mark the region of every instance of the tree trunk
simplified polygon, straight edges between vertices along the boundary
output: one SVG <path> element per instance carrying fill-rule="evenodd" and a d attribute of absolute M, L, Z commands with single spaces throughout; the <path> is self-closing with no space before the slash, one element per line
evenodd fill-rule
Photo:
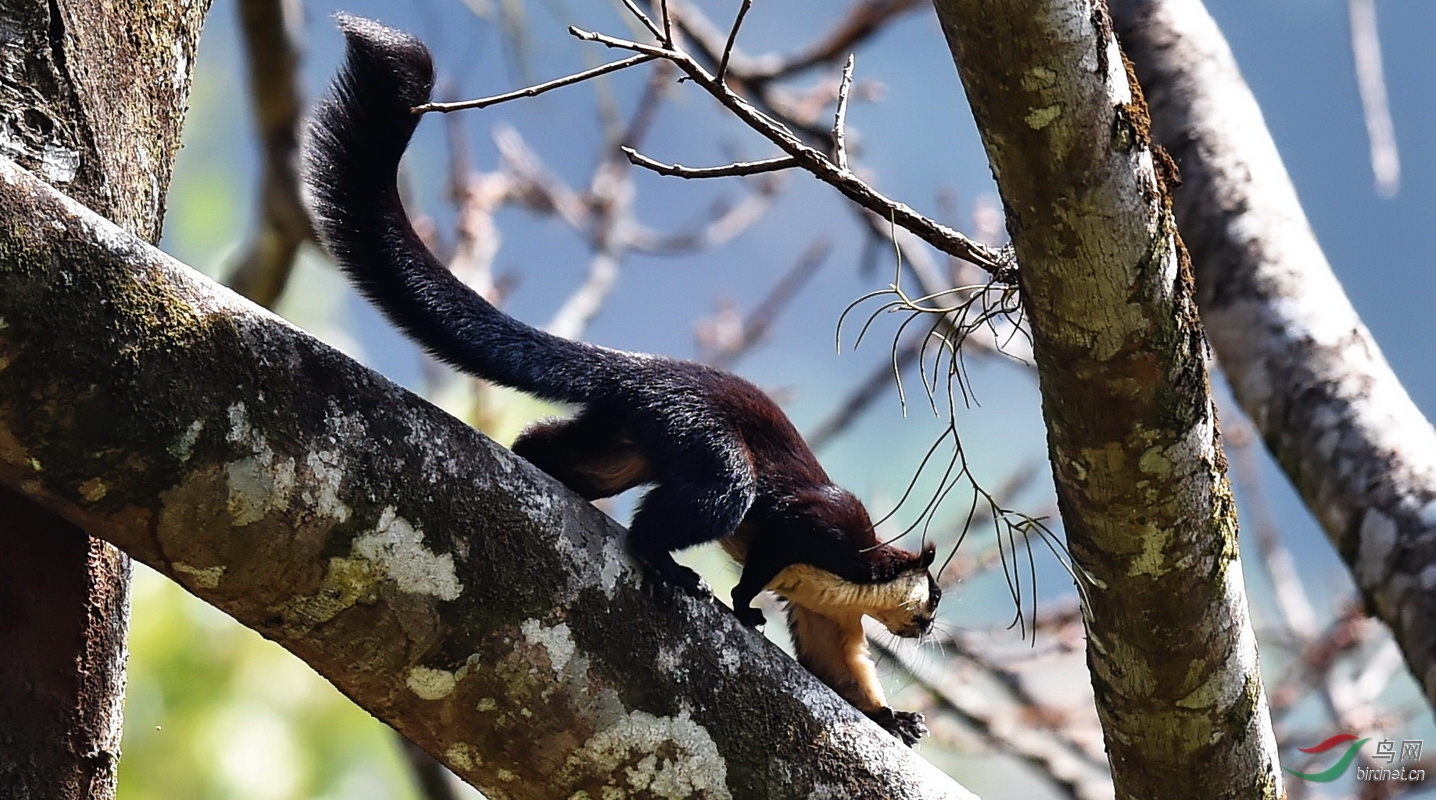
<path fill-rule="evenodd" d="M 1019 282 L 1033 337 L 1055 484 L 1086 614 L 1089 663 L 1118 798 L 1280 797 L 1282 785 L 1238 558 L 1236 519 L 1207 378 L 1207 347 L 1194 305 L 1191 273 L 1175 235 L 1166 184 L 1171 168 L 1150 148 L 1146 105 L 1130 83 L 1102 3 L 1073 0 L 938 0 L 936 6 L 998 182 L 1020 267 Z"/>
<path fill-rule="evenodd" d="M 0 7 L 7 45 L 0 52 L 0 107 L 8 110 L 0 129 L 7 155 L 131 232 L 153 242 L 158 236 L 173 156 L 177 149 L 199 29 L 209 3 L 99 4 L 77 0 L 3 0 Z M 119 751 L 129 567 L 126 557 L 21 495 L 0 491 L 0 649 L 7 654 L 0 662 L 0 797 L 102 800 L 113 797 Z M 5 358 L 0 357 L 0 387 L 8 384 Z M 25 221 L 5 219 L 11 231 Z"/>
<path fill-rule="evenodd" d="M 1178 222 L 1191 245 L 1202 317 L 1213 332 L 1214 348 L 1240 403 L 1348 566 L 1371 611 L 1390 627 L 1429 703 L 1436 707 L 1436 528 L 1436 433 L 1406 392 L 1342 290 L 1313 233 L 1253 97 L 1217 27 L 1198 0 L 1118 0 L 1112 4 L 1122 36 L 1153 99 L 1154 131 L 1183 166 L 1184 186 L 1175 199 Z"/>

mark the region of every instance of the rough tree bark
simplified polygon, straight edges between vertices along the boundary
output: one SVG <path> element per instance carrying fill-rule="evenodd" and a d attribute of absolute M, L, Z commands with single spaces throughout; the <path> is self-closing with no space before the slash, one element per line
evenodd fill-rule
<path fill-rule="evenodd" d="M 7 161 L 0 166 L 0 440 L 0 481 L 158 569 L 192 592 L 296 653 L 372 714 L 394 726 L 492 798 L 645 796 L 731 798 L 810 797 L 957 798 L 971 795 L 863 717 L 719 604 L 680 597 L 656 603 L 623 553 L 620 530 L 593 507 L 463 424 L 86 212 Z"/>
<path fill-rule="evenodd" d="M 1118 797 L 1278 797 L 1283 791 L 1237 552 L 1237 525 L 1207 377 L 1207 347 L 1193 301 L 1191 275 L 1177 242 L 1164 179 L 1164 163 L 1148 144 L 1146 108 L 1130 83 L 1100 0 L 937 0 L 936 7 L 989 155 L 1019 260 L 1019 280 L 1031 328 L 1059 504 L 1085 601 L 1088 659 Z"/>
<path fill-rule="evenodd" d="M 1347 564 L 1371 611 L 1389 625 L 1428 701 L 1436 705 L 1436 507 L 1436 432 L 1407 394 L 1343 292 L 1313 234 L 1256 103 L 1215 23 L 1197 0 L 1115 0 L 1112 11 L 1144 85 L 1150 89 L 1155 133 L 1183 167 L 1183 188 L 1175 197 L 1178 222 L 1191 248 L 1197 279 L 1197 299 L 1218 357 L 1239 401 Z"/>
<path fill-rule="evenodd" d="M 3 0 L 0 15 L 6 45 L 0 55 L 0 150 L 132 233 L 151 241 L 158 238 L 166 189 L 186 105 L 195 47 L 208 2 L 140 5 L 51 0 Z M 114 547 L 86 537 L 64 519 L 9 490 L 0 490 L 0 652 L 0 797 L 103 800 L 114 796 L 123 694 L 129 563 Z"/>

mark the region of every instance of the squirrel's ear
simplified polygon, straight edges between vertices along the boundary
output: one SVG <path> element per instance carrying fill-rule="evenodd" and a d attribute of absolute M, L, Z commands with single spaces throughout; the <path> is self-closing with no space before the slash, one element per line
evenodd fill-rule
<path fill-rule="evenodd" d="M 925 569 L 935 562 L 935 544 L 930 542 L 923 548 L 920 558 L 920 566 Z"/>

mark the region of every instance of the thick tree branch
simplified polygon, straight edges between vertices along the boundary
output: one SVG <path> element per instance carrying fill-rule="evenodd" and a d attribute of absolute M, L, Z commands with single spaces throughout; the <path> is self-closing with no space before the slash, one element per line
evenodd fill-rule
<path fill-rule="evenodd" d="M 972 796 L 875 726 L 716 603 L 678 596 L 657 604 L 624 555 L 619 528 L 550 479 L 454 419 L 131 238 L 8 162 L 0 162 L 0 301 L 0 480 L 162 571 L 192 592 L 296 653 L 350 696 L 480 788 L 508 797 L 601 796 L 661 786 L 665 795 L 746 798 L 807 797 L 838 784 L 850 796 L 897 798 Z"/>
<path fill-rule="evenodd" d="M 1189 270 L 1180 257 L 1161 169 L 1146 139 L 1146 110 L 1139 96 L 1134 97 L 1102 5 L 1068 0 L 937 0 L 936 6 L 999 185 L 1021 269 L 1017 275 L 1031 326 L 1056 489 L 1087 618 L 1088 658 L 1118 798 L 1183 797 L 1279 797 L 1283 789 L 1237 553 L 1236 517 L 1220 446 Z"/>
<path fill-rule="evenodd" d="M 1436 432 L 1410 399 L 1343 292 L 1313 234 L 1257 106 L 1214 22 L 1197 0 L 1119 0 L 1112 4 L 1125 43 L 1152 98 L 1155 131 L 1183 169 L 1183 189 L 1175 196 L 1177 215 L 1197 273 L 1198 303 L 1218 357 L 1244 409 L 1347 563 L 1371 610 L 1390 626 L 1429 702 L 1436 703 L 1436 598 L 1429 579 L 1436 567 Z"/>

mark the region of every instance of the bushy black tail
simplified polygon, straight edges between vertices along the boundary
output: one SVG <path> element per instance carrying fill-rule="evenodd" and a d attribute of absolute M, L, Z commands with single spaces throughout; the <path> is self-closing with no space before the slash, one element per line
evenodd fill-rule
<path fill-rule="evenodd" d="M 319 238 L 357 287 L 396 325 L 435 356 L 477 376 L 557 402 L 583 403 L 611 394 L 621 373 L 631 370 L 635 355 L 567 340 L 542 332 L 503 314 L 459 280 L 427 250 L 414 231 L 399 199 L 396 170 L 420 118 L 410 110 L 428 101 L 435 77 L 429 50 L 415 38 L 362 18 L 339 16 L 339 24 L 348 42 L 347 58 L 328 97 L 319 104 L 310 122 L 304 156 L 304 177 L 312 196 L 312 216 Z"/>

